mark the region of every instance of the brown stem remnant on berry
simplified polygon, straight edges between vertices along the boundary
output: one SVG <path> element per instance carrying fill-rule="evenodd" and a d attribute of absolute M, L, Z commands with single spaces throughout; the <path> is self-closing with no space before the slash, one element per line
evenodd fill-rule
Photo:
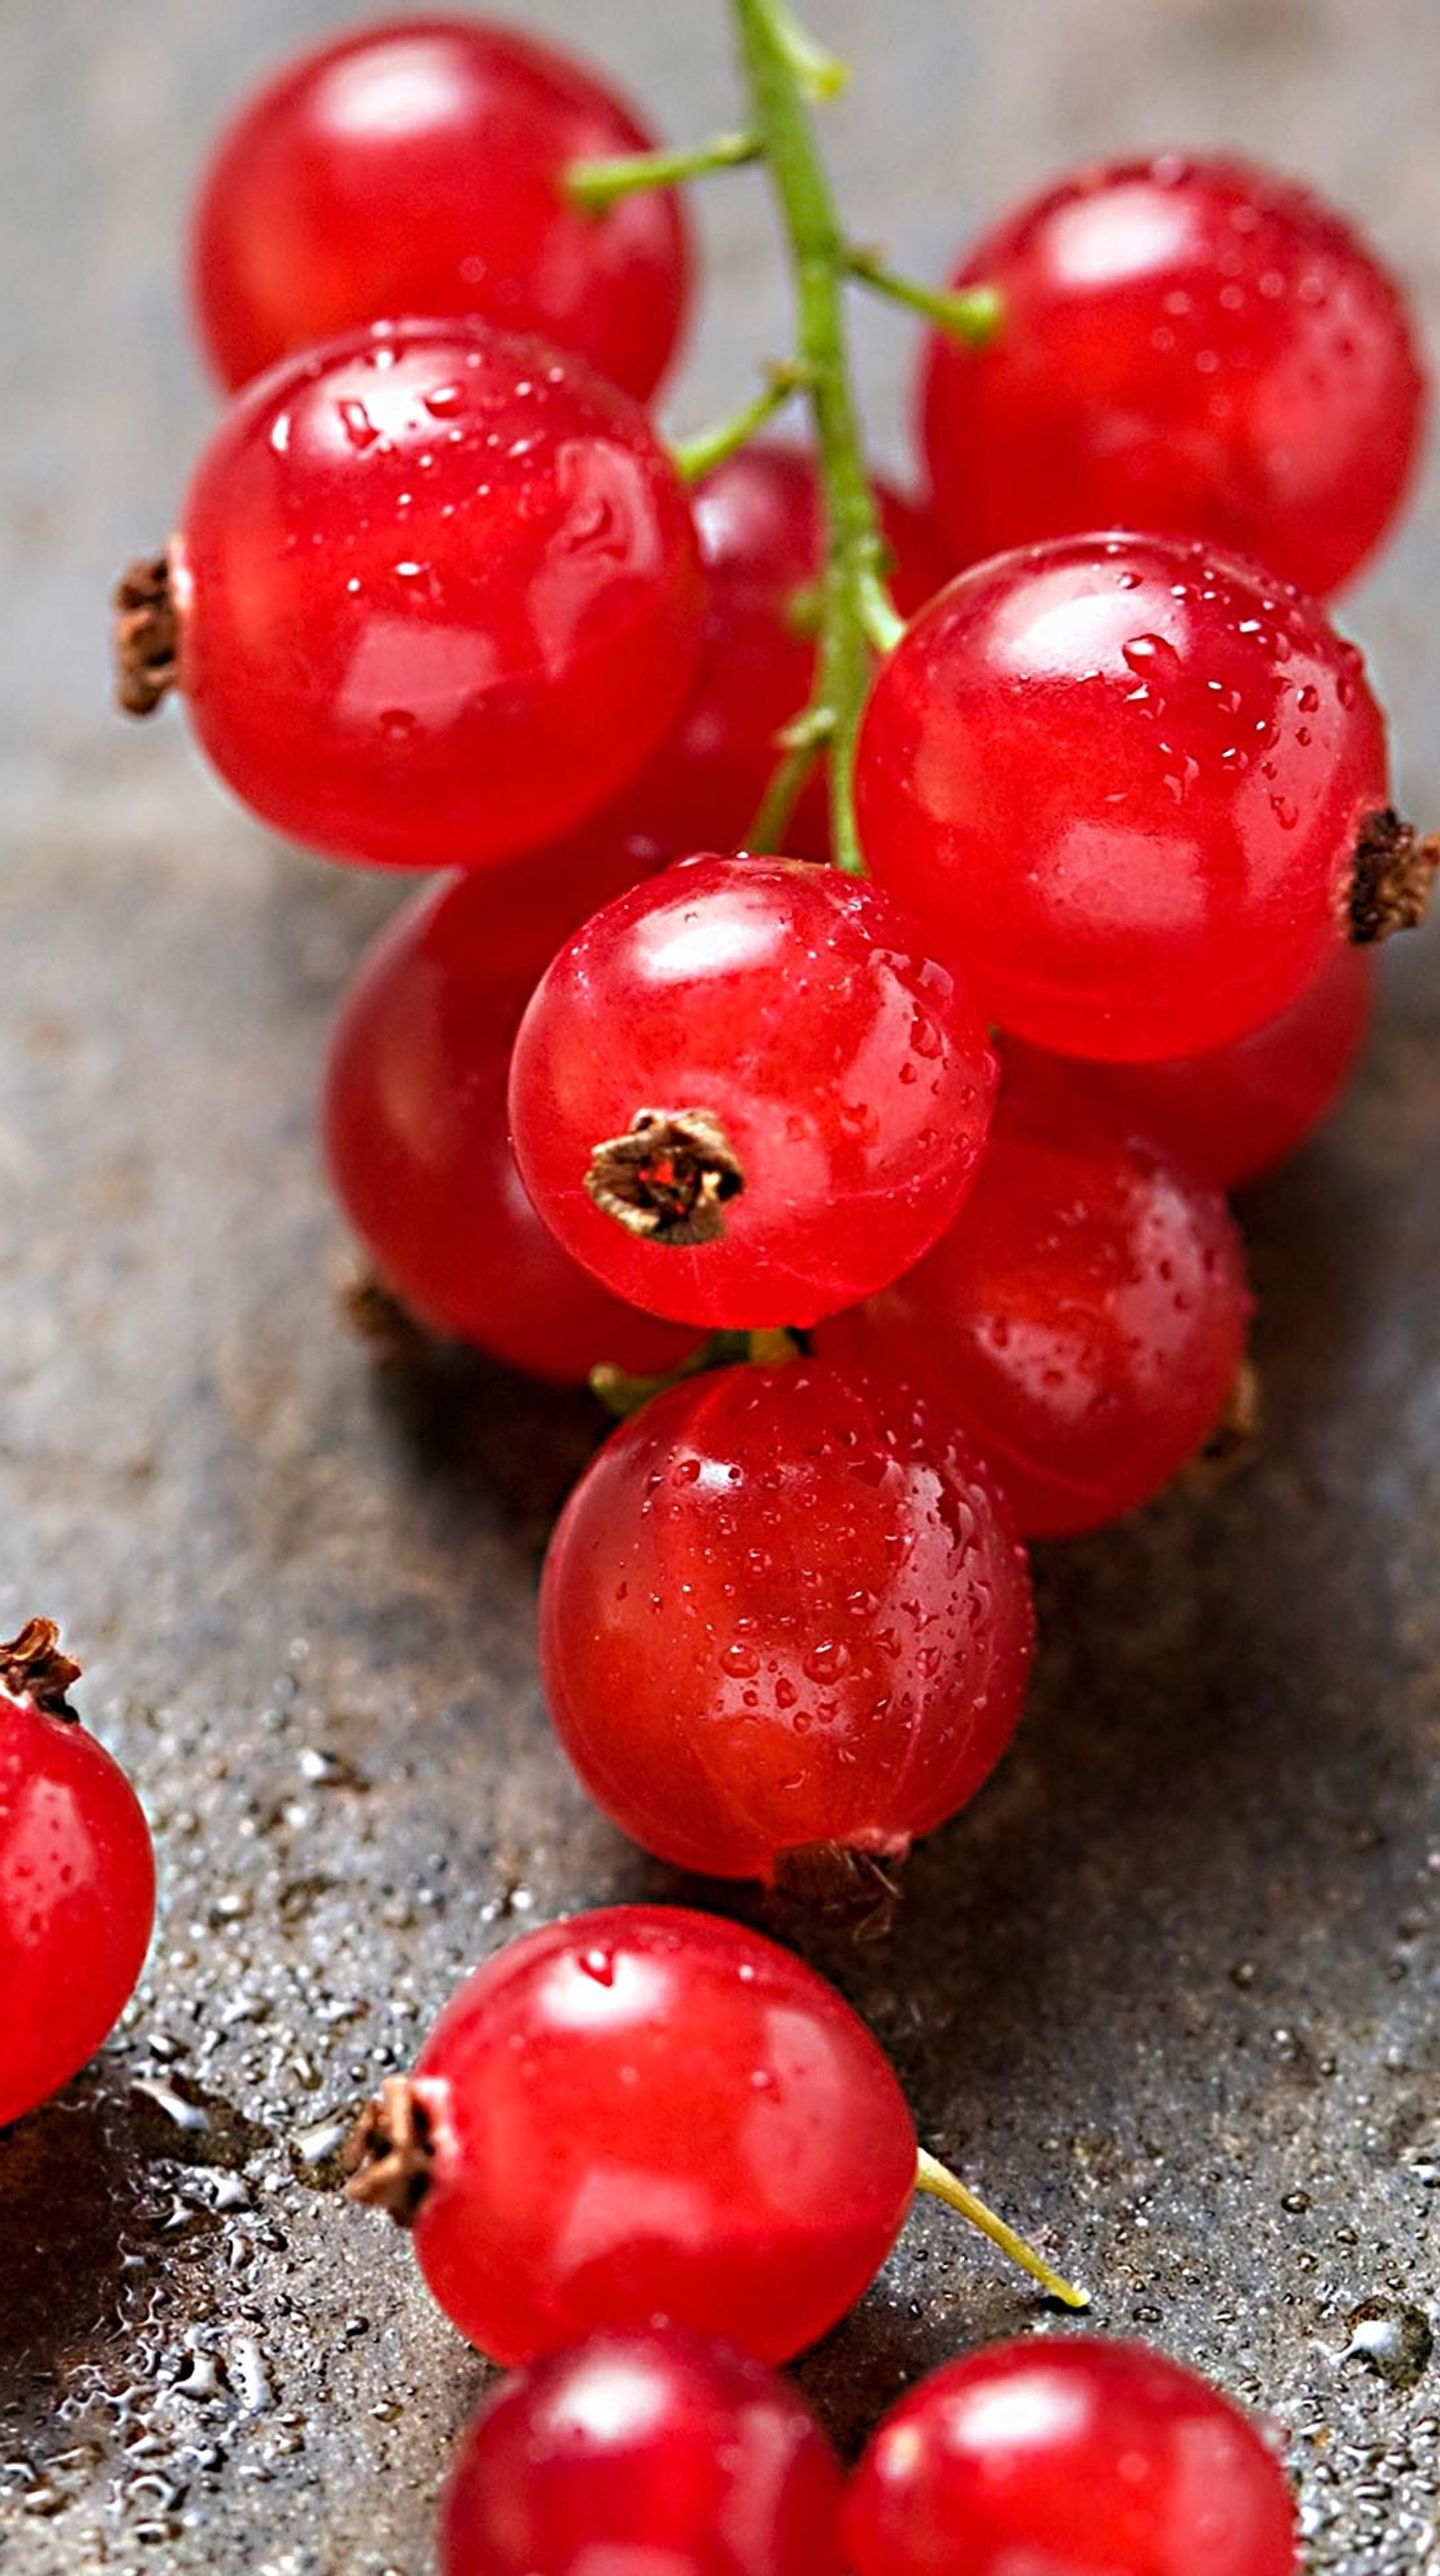
<path fill-rule="evenodd" d="M 1222 1416 L 1182 1474 L 1187 1490 L 1203 1495 L 1219 1490 L 1252 1463 L 1259 1446 L 1262 1413 L 1260 1376 L 1253 1361 L 1247 1355 L 1238 1365 Z"/>
<path fill-rule="evenodd" d="M 672 1247 L 698 1246 L 720 1239 L 725 1230 L 722 1207 L 745 1188 L 744 1172 L 719 1120 L 705 1109 L 639 1109 L 627 1134 L 595 1146 L 584 1186 L 595 1205 L 636 1237 Z"/>
<path fill-rule="evenodd" d="M 339 1280 L 338 1299 L 341 1313 L 354 1332 L 368 1345 L 373 1358 L 380 1368 L 397 1369 L 413 1366 L 431 1346 L 424 1326 L 375 1272 L 354 1266 Z"/>
<path fill-rule="evenodd" d="M 792 1848 L 778 1855 L 774 1884 L 776 1896 L 786 1905 L 850 1931 L 857 1942 L 864 1943 L 888 1937 L 901 1900 L 901 1887 L 892 1869 L 875 1854 L 834 1842 L 821 1842 Z"/>
<path fill-rule="evenodd" d="M 141 719 L 153 713 L 178 681 L 179 627 L 173 596 L 169 558 L 165 555 L 134 561 L 123 574 L 114 592 L 113 649 L 117 703 L 124 712 Z"/>
<path fill-rule="evenodd" d="M 1364 816 L 1357 841 L 1354 866 L 1344 900 L 1344 927 L 1352 945 L 1373 944 L 1399 931 L 1418 927 L 1426 918 L 1440 861 L 1440 834 L 1424 838 L 1392 808 Z"/>
<path fill-rule="evenodd" d="M 59 1649 L 59 1631 L 55 1622 L 39 1617 L 30 1619 L 12 1641 L 0 1644 L 0 1691 L 13 1698 L 26 1698 L 43 1713 L 77 1723 L 77 1714 L 68 1702 L 67 1692 L 81 1676 L 82 1667 Z"/>
<path fill-rule="evenodd" d="M 343 2154 L 348 2175 L 347 2196 L 358 2204 L 383 2210 L 405 2229 L 411 2227 L 432 2183 L 433 2149 L 430 2118 L 408 2077 L 387 2078 L 359 2119 Z"/>

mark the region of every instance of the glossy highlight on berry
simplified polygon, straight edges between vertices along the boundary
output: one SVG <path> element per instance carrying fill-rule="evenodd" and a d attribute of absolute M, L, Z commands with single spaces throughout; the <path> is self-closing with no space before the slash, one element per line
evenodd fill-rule
<path fill-rule="evenodd" d="M 606 907 L 559 953 L 530 1002 L 515 1048 L 510 1097 L 514 1147 L 531 1199 L 569 1252 L 616 1294 L 677 1322 L 742 1329 L 807 1324 L 899 1274 L 938 1236 L 972 1182 L 988 1124 L 994 1065 L 982 1025 L 955 975 L 929 958 L 914 924 L 873 888 L 799 861 L 700 856 L 687 860 Z"/>
<path fill-rule="evenodd" d="M 627 1834 L 674 1865 L 708 1874 L 819 1885 L 844 1853 L 887 1864 L 970 1800 L 1005 1751 L 1020 1711 L 1034 1642 L 1027 1562 L 982 1463 L 944 1401 L 917 1395 L 891 1377 L 800 1360 L 779 1367 L 741 1366 L 713 1372 L 658 1396 L 607 1442 L 572 1493 L 547 1556 L 541 1607 L 541 1665 L 556 1730 L 590 1795 Z"/>
<path fill-rule="evenodd" d="M 1218 1192 L 1169 1160 L 1092 1088 L 1085 1069 L 1031 1054 L 1018 1065 L 1005 1058 L 995 1125 L 977 1186 L 952 1228 L 922 1263 L 859 1311 L 822 1328 L 821 1350 L 878 1367 L 905 1367 L 950 1406 L 990 1466 L 1022 1532 L 1036 1538 L 1079 1533 L 1122 1517 L 1163 1488 L 1219 1424 L 1243 1359 L 1251 1306 L 1240 1237 Z"/>
<path fill-rule="evenodd" d="M 1320 597 L 1347 581 L 1381 541 L 1407 494 L 1420 448 L 1426 382 L 1408 316 L 1393 279 L 1351 225 L 1294 183 L 1231 160 L 1168 156 L 1083 169 L 1001 222 L 968 253 L 954 284 L 988 284 L 1000 297 L 1002 325 L 979 352 L 931 334 L 922 387 L 923 432 L 938 512 L 961 562 L 1089 527 L 1124 526 L 1195 537 L 1250 557 Z"/>
<path fill-rule="evenodd" d="M 441 2576 L 588 2576 L 604 2567 L 667 2576 L 839 2576 L 840 2470 L 828 2440 L 799 2392 L 737 2349 L 668 2328 L 599 2332 L 523 2372 L 485 2406 L 464 2440 L 442 2506 L 439 2535 Z"/>
<path fill-rule="evenodd" d="M 648 151 L 653 141 L 625 103 L 588 67 L 516 30 L 462 17 L 426 17 L 370 25 L 290 62 L 242 105 L 211 156 L 196 209 L 192 237 L 192 298 L 203 341 L 221 383 L 233 390 L 282 357 L 358 325 L 408 316 L 476 316 L 509 330 L 534 332 L 577 354 L 640 400 L 650 396 L 672 356 L 689 301 L 687 224 L 675 192 L 643 191 L 596 215 L 570 201 L 565 176 L 575 162 Z"/>
<path fill-rule="evenodd" d="M 1165 536 L 1070 537 L 997 558 L 962 575 L 913 623 L 881 669 L 864 719 L 856 791 L 863 843 L 876 877 L 922 921 L 940 954 L 963 956 L 980 1002 L 1007 1032 L 1063 1054 L 1121 1061 L 1162 1059 L 1224 1045 L 1277 1015 L 1314 981 L 1348 933 L 1357 858 L 1389 801 L 1385 731 L 1358 652 L 1336 635 L 1318 608 L 1254 568 Z"/>
<path fill-rule="evenodd" d="M 854 2576 L 1018 2576 L 1022 2568 L 1056 2576 L 1294 2576 L 1301 2560 L 1295 2508 L 1280 2461 L 1251 2421 L 1201 2377 L 1139 2344 L 1068 2335 L 996 2345 L 930 2374 L 882 2421 L 849 2485 L 843 2523 L 846 2560 Z"/>
<path fill-rule="evenodd" d="M 674 468 L 639 407 L 572 358 L 476 322 L 406 323 L 353 334 L 275 368 L 236 401 L 201 455 L 170 552 L 170 589 L 178 630 L 178 677 L 200 745 L 234 791 L 273 828 L 328 854 L 397 867 L 479 866 L 546 844 L 604 805 L 661 740 L 683 700 L 701 640 L 703 587 L 689 505 Z"/>

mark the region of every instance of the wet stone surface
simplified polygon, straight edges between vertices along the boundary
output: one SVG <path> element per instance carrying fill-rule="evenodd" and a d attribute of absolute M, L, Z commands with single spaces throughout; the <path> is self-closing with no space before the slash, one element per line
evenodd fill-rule
<path fill-rule="evenodd" d="M 79 1705 L 131 1768 L 158 1831 L 164 1912 L 148 1975 L 117 2041 L 60 2102 L 0 2137 L 0 2550 L 7 2576 L 426 2576 L 431 2508 L 449 2444 L 484 2376 L 423 2296 L 405 2245 L 337 2197 L 341 2125 L 479 1955 L 561 1909 L 636 1894 L 701 1897 L 621 1844 L 567 1780 L 539 1707 L 532 1643 L 534 1577 L 550 1511 L 598 1428 L 586 1400 L 554 1401 L 448 1353 L 384 1371 L 336 1317 L 339 1237 L 311 1139 L 315 1067 L 335 995 L 392 892 L 276 851 L 201 779 L 172 718 L 141 740 L 107 722 L 96 608 L 115 565 L 161 533 L 205 410 L 177 318 L 176 235 L 196 141 L 225 97 L 326 8 L 181 0 L 147 19 L 57 0 L 0 18 L 5 188 L 28 216 L 25 256 L 8 261 L 4 550 L 28 611 L 0 704 L 0 1185 L 0 1632 L 50 1611 L 87 1667 Z M 1323 2576 L 1395 2576 L 1437 2556 L 1440 1847 L 1440 954 L 1433 934 L 1391 963 L 1382 1035 L 1354 1104 L 1320 1149 L 1250 1202 L 1268 1426 L 1261 1465 L 1217 1499 L 1173 1497 L 1122 1531 L 1044 1558 L 1041 1676 L 1017 1753 L 975 1811 L 916 1855 L 893 1940 L 866 1951 L 809 1939 L 893 2051 L 924 2136 L 1093 2287 L 1103 2326 L 1141 2331 L 1284 2419 Z M 884 16 L 841 0 L 822 17 L 867 69 L 835 128 L 864 231 L 931 267 L 981 210 L 1080 150 L 1223 134 L 1326 177 L 1408 265 L 1440 340 L 1440 177 L 1431 134 L 1440 31 L 1426 0 L 1029 1 L 1000 13 L 908 0 Z M 910 2376 L 982 2336 L 1057 2325 L 939 2210 L 922 2212 L 864 2307 L 803 2371 L 846 2446 Z M 1399 716 L 1406 803 L 1439 815 L 1440 517 L 1432 481 L 1409 536 L 1351 608 Z M 676 417 L 715 411 L 783 326 L 759 195 L 710 195 L 718 300 Z M 729 113 L 719 14 L 599 0 L 583 31 L 685 135 Z M 897 432 L 903 332 L 869 325 L 864 364 L 883 432 Z M 573 32 L 570 0 L 523 13 Z"/>

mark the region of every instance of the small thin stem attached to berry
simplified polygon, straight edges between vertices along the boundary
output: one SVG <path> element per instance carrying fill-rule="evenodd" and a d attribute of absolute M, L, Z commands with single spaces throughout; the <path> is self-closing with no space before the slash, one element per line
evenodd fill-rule
<path fill-rule="evenodd" d="M 947 2168 L 922 2148 L 918 2155 L 916 2188 L 953 2208 L 1041 2286 L 1051 2296 L 1073 2311 L 1082 2311 L 1090 2306 L 1089 2294 L 1072 2286 Z"/>
<path fill-rule="evenodd" d="M 782 853 L 791 818 L 817 761 L 834 733 L 834 717 L 827 707 L 812 705 L 777 737 L 781 757 L 769 781 L 763 800 L 745 838 L 744 847 L 757 854 Z"/>
<path fill-rule="evenodd" d="M 694 148 L 576 162 L 566 172 L 565 187 L 569 198 L 584 211 L 598 215 L 630 195 L 685 183 L 709 174 L 744 166 L 761 158 L 765 146 L 757 133 L 741 131 L 719 135 Z"/>
<path fill-rule="evenodd" d="M 688 439 L 672 442 L 671 453 L 678 472 L 685 483 L 697 483 L 744 446 L 806 386 L 806 371 L 792 362 L 774 362 L 767 371 L 767 380 L 761 391 L 732 415 Z"/>
<path fill-rule="evenodd" d="M 1003 302 L 997 290 L 985 284 L 962 290 L 933 289 L 892 270 L 874 251 L 851 244 L 846 254 L 849 274 L 884 297 L 930 320 L 946 335 L 975 350 L 992 342 L 1003 321 Z"/>
<path fill-rule="evenodd" d="M 591 1370 L 588 1382 L 590 1391 L 616 1420 L 627 1420 L 644 1408 L 654 1397 L 696 1376 L 724 1367 L 743 1364 L 750 1355 L 750 1337 L 742 1331 L 726 1330 L 714 1332 L 674 1368 L 662 1374 L 642 1375 L 628 1372 L 616 1363 L 600 1363 Z"/>

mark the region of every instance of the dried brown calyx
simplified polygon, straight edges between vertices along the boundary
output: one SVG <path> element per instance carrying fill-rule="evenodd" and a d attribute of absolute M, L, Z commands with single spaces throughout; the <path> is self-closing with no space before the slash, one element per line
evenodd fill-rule
<path fill-rule="evenodd" d="M 1424 838 L 1392 808 L 1365 815 L 1357 839 L 1354 866 L 1345 900 L 1345 930 L 1352 945 L 1373 944 L 1399 931 L 1419 927 L 1428 911 L 1440 858 L 1440 834 Z"/>
<path fill-rule="evenodd" d="M 59 1631 L 55 1622 L 39 1617 L 30 1619 L 8 1644 L 0 1643 L 0 1692 L 13 1698 L 26 1698 L 37 1708 L 50 1715 L 76 1722 L 76 1712 L 69 1706 L 67 1693 L 81 1675 L 82 1667 L 59 1649 Z"/>
<path fill-rule="evenodd" d="M 850 1931 L 858 1942 L 882 1939 L 890 1932 L 901 1900 L 900 1884 L 892 1868 L 878 1856 L 841 1843 L 825 1842 L 795 1847 L 778 1855 L 774 1891 L 781 1904 Z"/>
<path fill-rule="evenodd" d="M 347 2196 L 360 2205 L 382 2209 L 403 2227 L 410 2227 L 432 2184 L 433 2154 L 430 2118 L 408 2077 L 387 2078 L 358 2121 L 345 2150 L 344 2161 L 348 2173 Z"/>
<path fill-rule="evenodd" d="M 1204 1443 L 1181 1473 L 1187 1490 L 1201 1494 L 1213 1493 L 1251 1465 L 1259 1448 L 1262 1415 L 1260 1378 L 1254 1363 L 1248 1356 L 1238 1366 L 1223 1413 Z"/>
<path fill-rule="evenodd" d="M 627 1134 L 596 1145 L 584 1184 L 594 1204 L 636 1237 L 673 1247 L 702 1245 L 719 1239 L 725 1231 L 723 1207 L 746 1187 L 743 1170 L 724 1130 L 712 1113 L 703 1109 L 638 1109 Z"/>
<path fill-rule="evenodd" d="M 113 646 L 116 698 L 122 711 L 143 718 L 154 712 L 178 680 L 179 624 L 174 602 L 169 559 L 165 554 L 133 562 L 122 575 L 114 594 Z"/>

